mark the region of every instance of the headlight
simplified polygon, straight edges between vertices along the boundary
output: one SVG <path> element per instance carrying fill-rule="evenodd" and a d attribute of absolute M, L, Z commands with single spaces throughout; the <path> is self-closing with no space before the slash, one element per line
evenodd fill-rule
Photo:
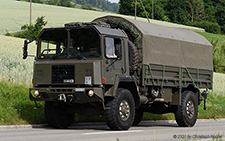
<path fill-rule="evenodd" d="M 94 91 L 93 90 L 89 90 L 88 93 L 88 94 L 91 98 L 94 94 Z"/>
<path fill-rule="evenodd" d="M 35 90 L 34 92 L 34 96 L 37 96 L 35 97 L 39 96 L 39 90 Z"/>

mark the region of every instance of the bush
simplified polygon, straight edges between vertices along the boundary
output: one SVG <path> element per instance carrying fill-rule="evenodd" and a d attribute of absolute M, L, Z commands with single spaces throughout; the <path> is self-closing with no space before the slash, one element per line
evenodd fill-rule
<path fill-rule="evenodd" d="M 221 31 L 224 35 L 225 33 L 225 25 L 222 25 L 221 27 Z"/>
<path fill-rule="evenodd" d="M 82 5 L 81 8 L 87 10 L 91 10 L 95 11 L 97 10 L 91 7 L 93 6 L 89 5 Z"/>
<path fill-rule="evenodd" d="M 220 49 L 216 48 L 216 46 L 219 40 L 218 39 L 214 41 L 213 39 L 210 41 L 213 46 L 213 61 L 214 71 L 217 72 L 219 71 L 217 71 L 218 69 L 220 60 L 219 59 L 217 56 L 218 56 L 219 50 Z"/>
<path fill-rule="evenodd" d="M 44 16 L 40 16 L 42 17 L 38 17 L 36 20 L 36 22 L 33 26 L 33 24 L 30 25 L 26 24 L 21 27 L 21 31 L 22 30 L 24 31 L 16 33 L 12 36 L 16 37 L 30 39 L 36 40 L 38 36 L 43 28 L 47 23 L 47 21 L 44 21 Z"/>
<path fill-rule="evenodd" d="M 43 0 L 32 0 L 33 3 L 39 3 L 43 4 Z M 18 0 L 16 1 L 21 1 L 30 2 L 30 0 Z"/>
<path fill-rule="evenodd" d="M 199 22 L 191 22 L 185 23 L 190 26 L 200 27 L 198 28 L 203 28 L 208 32 L 217 34 L 221 34 L 219 33 L 221 32 L 219 24 L 217 23 L 206 21 L 203 21 Z"/>

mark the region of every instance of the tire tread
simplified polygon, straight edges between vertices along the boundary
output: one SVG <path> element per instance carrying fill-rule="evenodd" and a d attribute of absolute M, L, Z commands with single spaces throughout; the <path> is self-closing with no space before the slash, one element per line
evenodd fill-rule
<path fill-rule="evenodd" d="M 54 128 L 60 129 L 64 129 L 73 124 L 74 114 L 66 114 L 66 117 L 61 118 L 59 114 L 58 114 L 60 109 L 58 109 L 62 107 L 59 107 L 63 105 L 54 105 L 57 103 L 51 102 L 45 102 L 45 115 L 46 121 L 49 125 L 50 126 Z"/>
<path fill-rule="evenodd" d="M 190 127 L 194 126 L 195 123 L 197 119 L 197 115 L 193 115 L 196 116 L 196 120 L 195 118 L 191 120 L 193 120 L 193 123 L 188 123 L 188 122 L 185 118 L 185 106 L 183 105 L 185 101 L 189 94 L 190 92 L 190 96 L 193 95 L 195 97 L 194 93 L 191 91 L 186 90 L 186 92 L 185 90 L 182 94 L 181 103 L 181 105 L 177 106 L 177 108 L 175 112 L 175 117 L 177 124 L 181 127 Z M 197 108 L 195 112 L 198 114 L 198 108 Z M 195 105 L 193 106 L 197 106 L 196 103 L 194 103 Z"/>
<path fill-rule="evenodd" d="M 117 111 L 115 109 L 117 106 L 117 101 L 119 97 L 122 92 L 123 91 L 127 89 L 119 88 L 118 88 L 115 96 L 114 99 L 108 102 L 107 101 L 106 107 L 109 109 L 106 109 L 105 114 L 106 122 L 109 128 L 113 130 L 128 130 L 129 128 L 130 127 L 126 128 L 122 127 L 118 124 L 117 117 Z M 132 117 L 132 121 L 131 125 L 133 123 L 134 117 Z M 132 101 L 134 104 L 134 101 L 132 97 Z"/>

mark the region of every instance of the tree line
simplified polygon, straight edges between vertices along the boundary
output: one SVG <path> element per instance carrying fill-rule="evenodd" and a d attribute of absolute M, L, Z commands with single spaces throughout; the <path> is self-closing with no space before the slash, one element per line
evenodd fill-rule
<path fill-rule="evenodd" d="M 93 7 L 99 8 L 105 11 L 111 11 L 117 13 L 117 12 L 119 5 L 118 3 L 112 3 L 107 0 L 71 0 L 72 2 L 82 5 L 91 5 Z"/>
<path fill-rule="evenodd" d="M 92 7 L 98 8 L 105 11 L 109 11 L 117 13 L 117 12 L 119 5 L 118 3 L 112 3 L 107 0 L 33 0 L 31 1 L 35 3 L 39 3 L 53 5 L 68 7 L 75 7 L 77 3 L 78 4 L 82 5 L 81 8 L 83 9 L 92 10 L 96 10 Z M 25 1 L 29 2 L 31 0 L 16 0 L 19 1 Z"/>
<path fill-rule="evenodd" d="M 158 20 L 166 21 L 183 24 L 195 26 L 203 28 L 207 31 L 213 33 L 221 33 L 225 34 L 225 0 L 137 0 L 137 16 L 142 17 L 146 17 L 142 6 L 141 3 L 142 2 L 147 12 L 148 16 Z M 118 11 L 120 14 L 131 15 L 135 16 L 135 0 L 120 0 L 119 4 L 120 4 Z"/>

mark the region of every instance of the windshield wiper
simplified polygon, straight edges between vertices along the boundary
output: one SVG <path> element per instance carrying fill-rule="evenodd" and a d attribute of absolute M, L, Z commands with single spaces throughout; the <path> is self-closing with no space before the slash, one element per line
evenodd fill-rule
<path fill-rule="evenodd" d="M 76 52 L 79 57 L 83 60 L 86 60 L 86 57 L 81 54 L 82 53 Z"/>
<path fill-rule="evenodd" d="M 71 55 L 71 51 L 69 54 L 70 54 L 70 58 L 72 56 L 72 57 L 76 54 L 78 56 L 76 57 L 80 57 L 77 59 L 86 60 L 86 57 L 84 56 L 80 53 L 76 51 L 72 51 L 74 52 L 72 54 L 75 54 L 73 55 Z"/>
<path fill-rule="evenodd" d="M 61 55 L 61 53 L 57 53 L 59 54 L 55 54 L 50 60 L 50 61 L 55 60 L 57 56 Z"/>
<path fill-rule="evenodd" d="M 59 53 L 52 56 L 50 60 L 51 61 L 57 59 L 55 58 L 61 55 L 65 57 L 66 55 L 64 53 L 60 52 Z"/>

